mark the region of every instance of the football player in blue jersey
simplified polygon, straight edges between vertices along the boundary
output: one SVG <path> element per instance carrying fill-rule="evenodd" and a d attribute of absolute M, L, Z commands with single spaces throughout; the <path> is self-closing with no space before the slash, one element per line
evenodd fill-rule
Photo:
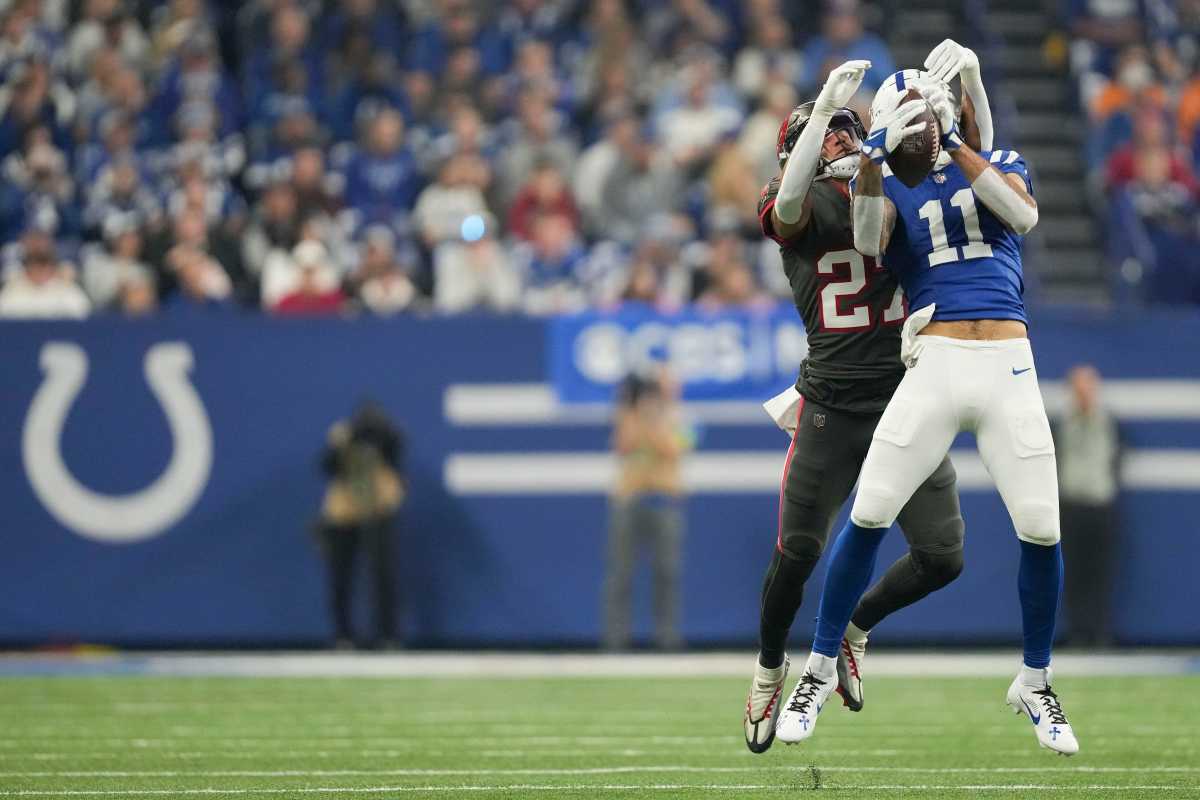
<path fill-rule="evenodd" d="M 1023 666 L 1007 691 L 1007 704 L 1032 722 L 1039 745 L 1068 756 L 1078 751 L 1078 742 L 1051 684 L 1050 655 L 1063 576 L 1055 453 L 1028 340 L 1020 241 L 1037 223 L 1037 206 L 1024 159 L 1014 150 L 973 151 L 958 133 L 953 99 L 934 62 L 928 73 L 905 69 L 887 79 L 872 102 L 872 129 L 863 145 L 864 158 L 851 192 L 855 249 L 877 257 L 899 278 L 914 311 L 905 323 L 901 344 L 906 373 L 878 423 L 863 465 L 851 517 L 832 548 L 813 647 L 801 683 L 779 720 L 777 735 L 788 725 L 793 740 L 811 737 L 818 714 L 837 685 L 836 662 L 851 613 L 870 580 L 879 543 L 913 492 L 941 462 L 959 431 L 974 431 L 980 455 L 1009 511 L 1020 545 L 1019 589 L 1024 639 Z M 912 189 L 891 174 L 884 161 L 903 139 L 922 127 L 913 116 L 928 101 L 938 119 L 943 157 L 936 168 Z M 904 100 L 908 89 L 917 88 L 925 99 Z"/>

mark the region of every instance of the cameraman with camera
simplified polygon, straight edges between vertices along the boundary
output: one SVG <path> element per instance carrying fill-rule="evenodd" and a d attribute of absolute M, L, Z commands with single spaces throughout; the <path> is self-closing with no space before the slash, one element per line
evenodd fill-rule
<path fill-rule="evenodd" d="M 360 552 L 366 555 L 371 576 L 375 627 L 374 645 L 383 649 L 395 646 L 394 572 L 392 542 L 394 517 L 405 499 L 406 487 L 402 471 L 403 437 L 379 406 L 366 401 L 350 419 L 337 421 L 331 428 L 321 461 L 322 469 L 329 478 L 318 526 L 319 539 L 328 562 L 334 627 L 337 647 L 345 650 L 353 646 L 350 613 L 356 558 Z"/>

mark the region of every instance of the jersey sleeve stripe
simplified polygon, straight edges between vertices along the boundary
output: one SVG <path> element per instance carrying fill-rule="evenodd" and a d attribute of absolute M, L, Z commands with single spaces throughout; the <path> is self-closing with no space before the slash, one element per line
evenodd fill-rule
<path fill-rule="evenodd" d="M 992 163 L 999 163 L 1004 154 L 1004 150 L 996 150 L 991 153 L 989 160 Z"/>
<path fill-rule="evenodd" d="M 1020 157 L 1018 151 L 1010 151 L 1009 156 L 1005 159 L 1004 164 L 1011 164 L 1015 161 Z"/>

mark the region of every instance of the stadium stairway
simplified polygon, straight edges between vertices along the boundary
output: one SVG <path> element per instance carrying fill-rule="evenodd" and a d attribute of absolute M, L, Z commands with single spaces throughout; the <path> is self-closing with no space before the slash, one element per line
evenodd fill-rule
<path fill-rule="evenodd" d="M 1106 303 L 1109 293 L 1100 234 L 1086 202 L 1086 168 L 1082 156 L 1082 139 L 1086 124 L 1072 94 L 1069 76 L 1047 62 L 1041 45 L 1056 23 L 1041 0 L 1006 0 L 1002 3 L 973 3 L 974 8 L 989 7 L 982 21 L 997 46 L 981 57 L 998 128 L 998 145 L 1010 138 L 1030 163 L 1039 205 L 1040 221 L 1026 249 L 1035 266 L 1042 296 L 1059 302 Z M 893 14 L 889 43 L 899 66 L 919 66 L 931 47 L 948 36 L 969 43 L 975 38 L 964 33 L 969 26 L 963 18 L 964 8 L 938 0 L 907 0 L 903 12 Z M 1006 119 L 1005 108 L 1016 108 L 1012 119 Z"/>

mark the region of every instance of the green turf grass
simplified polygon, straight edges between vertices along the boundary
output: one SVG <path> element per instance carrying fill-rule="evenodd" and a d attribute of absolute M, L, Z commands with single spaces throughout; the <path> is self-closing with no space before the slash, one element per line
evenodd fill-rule
<path fill-rule="evenodd" d="M 719 678 L 472 679 L 34 678 L 0 680 L 0 797 L 354 798 L 465 797 L 706 798 L 796 796 L 819 784 L 822 793 L 844 797 L 1200 798 L 1200 677 L 1062 678 L 1056 686 L 1081 742 L 1082 754 L 1068 760 L 1037 747 L 1030 724 L 1005 709 L 1006 678 L 867 679 L 867 707 L 860 715 L 830 706 L 812 742 L 753 756 L 744 747 L 739 723 L 747 680 Z"/>

